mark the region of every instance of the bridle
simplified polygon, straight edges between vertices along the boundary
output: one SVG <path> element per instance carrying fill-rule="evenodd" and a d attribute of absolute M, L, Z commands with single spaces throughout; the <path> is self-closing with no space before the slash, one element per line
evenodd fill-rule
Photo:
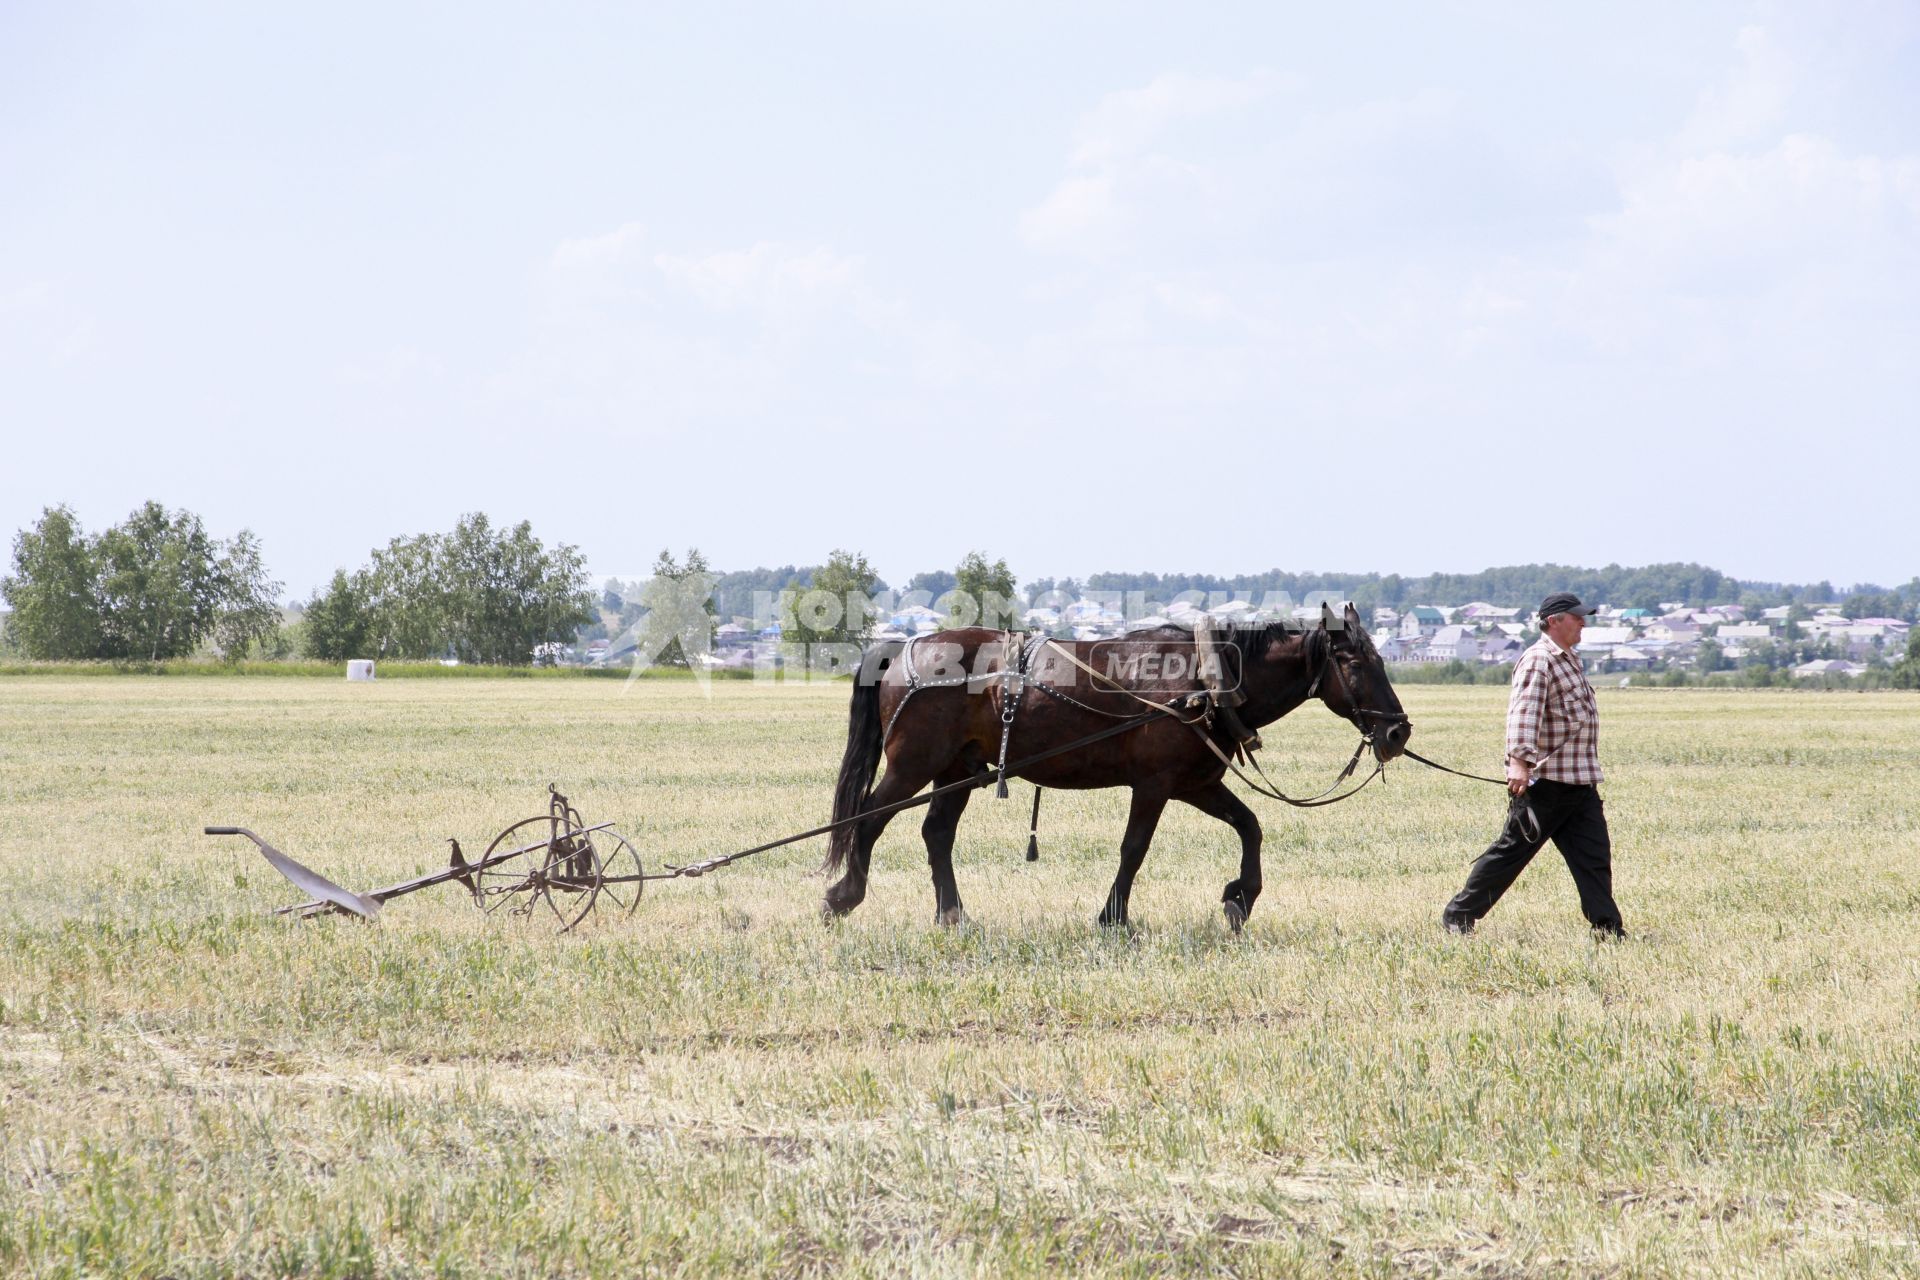
<path fill-rule="evenodd" d="M 1395 724 L 1410 725 L 1411 719 L 1402 711 L 1381 711 L 1360 707 L 1353 695 L 1351 682 L 1339 668 L 1329 629 L 1323 624 L 1319 632 L 1327 641 L 1320 650 L 1315 670 L 1302 702 L 1315 698 L 1329 670 L 1333 671 L 1348 709 L 1346 717 L 1360 735 L 1352 756 L 1330 785 L 1316 796 L 1300 799 L 1286 795 L 1268 778 L 1256 757 L 1248 753 L 1245 758 L 1258 780 L 1248 776 L 1205 732 L 1195 727 L 1195 731 L 1227 768 L 1246 785 L 1257 793 L 1297 808 L 1323 807 L 1351 797 L 1384 774 L 1386 761 L 1377 759 L 1372 772 L 1358 784 L 1343 792 L 1337 791 L 1353 774 L 1366 751 L 1375 746 L 1375 732 L 1364 723 L 1370 717 L 1386 722 L 1389 729 Z"/>
<path fill-rule="evenodd" d="M 1359 707 L 1345 676 L 1336 670 L 1349 710 L 1347 717 L 1362 735 L 1362 747 L 1372 745 L 1372 734 L 1362 722 L 1362 717 L 1373 717 L 1386 722 L 1388 728 L 1398 725 L 1411 725 L 1410 717 L 1403 712 L 1388 712 Z M 1506 779 L 1474 774 L 1441 764 L 1422 755 L 1403 744 L 1400 748 L 1400 754 L 1431 769 L 1471 780 L 1481 781 L 1505 787 Z M 1330 645 L 1325 652 L 1321 666 L 1308 690 L 1307 699 L 1314 697 L 1327 668 L 1338 667 Z"/>
<path fill-rule="evenodd" d="M 1328 628 L 1319 628 L 1327 643 L 1320 649 L 1303 703 L 1316 697 L 1331 668 L 1347 707 L 1345 716 L 1360 736 L 1352 755 L 1327 788 L 1305 799 L 1289 796 L 1272 783 L 1255 757 L 1245 756 L 1255 776 L 1250 776 L 1213 739 L 1206 714 L 1184 717 L 1173 706 L 1148 699 L 1102 673 L 1050 638 L 1042 638 L 1025 654 L 1018 677 L 1022 693 L 1028 686 L 1087 711 L 1117 719 L 1122 722 L 1096 736 L 1129 729 L 1153 719 L 1169 718 L 1192 731 L 1223 765 L 1254 792 L 1297 808 L 1325 807 L 1351 797 L 1384 775 L 1386 761 L 1378 759 L 1372 772 L 1358 784 L 1344 791 L 1339 790 L 1354 773 L 1367 750 L 1375 745 L 1376 731 L 1367 726 L 1368 719 L 1379 721 L 1388 729 L 1412 723 L 1405 711 L 1384 711 L 1358 706 L 1349 678 L 1340 670 Z M 1065 695 L 1036 677 L 1032 668 L 1036 652 L 1048 647 L 1097 683 L 1142 705 L 1143 710 L 1132 716 L 1116 716 Z M 970 686 L 978 679 L 1002 680 L 1006 673 L 997 671 L 983 676 L 964 675 L 944 680 L 923 682 L 916 678 L 911 657 L 913 644 L 910 640 L 905 651 L 908 693 L 949 684 Z M 1399 752 L 1431 768 L 1483 781 L 1504 782 L 1454 770 L 1429 760 L 1402 744 Z M 884 737 L 888 737 L 906 702 L 904 697 L 887 724 Z M 1004 753 L 1009 733 L 1003 733 L 1001 786 L 1005 779 Z"/>
<path fill-rule="evenodd" d="M 1341 687 L 1341 694 L 1348 707 L 1346 717 L 1361 735 L 1363 747 L 1373 745 L 1373 733 L 1363 721 L 1369 717 L 1384 721 L 1389 729 L 1397 725 L 1411 725 L 1411 718 L 1403 711 L 1383 711 L 1359 706 L 1350 681 L 1341 669 L 1333 649 L 1330 632 L 1326 632 L 1329 637 L 1304 700 L 1311 701 L 1318 693 L 1321 683 L 1331 669 Z"/>

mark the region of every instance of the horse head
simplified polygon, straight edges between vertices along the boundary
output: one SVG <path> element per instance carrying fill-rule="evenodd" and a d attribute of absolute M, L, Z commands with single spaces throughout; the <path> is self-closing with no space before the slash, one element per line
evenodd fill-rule
<path fill-rule="evenodd" d="M 1321 650 L 1315 684 L 1320 699 L 1334 713 L 1354 723 L 1371 744 L 1375 757 L 1383 764 L 1404 752 L 1413 729 L 1399 702 L 1386 669 L 1354 607 L 1349 603 L 1341 615 L 1324 605 L 1319 634 L 1312 639 Z"/>

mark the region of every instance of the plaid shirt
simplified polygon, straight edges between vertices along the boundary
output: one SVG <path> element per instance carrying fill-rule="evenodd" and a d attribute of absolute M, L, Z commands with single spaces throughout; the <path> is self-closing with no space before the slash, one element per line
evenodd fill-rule
<path fill-rule="evenodd" d="M 1544 634 L 1518 661 L 1513 674 L 1506 726 L 1507 757 L 1527 763 L 1535 777 L 1576 784 L 1597 784 L 1604 778 L 1598 759 L 1597 701 L 1576 654 L 1561 648 Z"/>

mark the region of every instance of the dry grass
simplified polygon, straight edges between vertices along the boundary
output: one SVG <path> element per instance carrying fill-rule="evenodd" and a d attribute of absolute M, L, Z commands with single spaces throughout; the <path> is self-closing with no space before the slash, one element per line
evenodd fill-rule
<path fill-rule="evenodd" d="M 451 888 L 395 903 L 381 927 L 266 919 L 292 893 L 247 846 L 198 836 L 205 822 L 245 823 L 339 880 L 363 888 L 437 865 L 448 834 L 471 842 L 538 808 L 547 779 L 631 834 L 650 867 L 735 848 L 821 821 L 843 734 L 845 689 L 717 684 L 711 703 L 680 683 L 0 679 L 0 1269 L 29 1275 L 1238 1274 L 1458 1275 L 1907 1272 L 1920 1234 L 1920 861 L 1913 853 L 1920 703 L 1899 695 L 1603 691 L 1620 894 L 1633 942 L 1599 946 L 1581 928 L 1569 879 L 1548 852 L 1472 941 L 1441 936 L 1435 917 L 1503 809 L 1493 789 L 1407 769 L 1354 803 L 1304 816 L 1268 809 L 1268 888 L 1245 938 L 1227 936 L 1216 903 L 1236 856 L 1227 829 L 1189 812 L 1169 815 L 1133 900 L 1140 930 L 1119 936 L 1090 925 L 1112 873 L 1124 794 L 1049 795 L 1038 865 L 1023 863 L 1025 800 L 974 799 L 956 855 L 974 928 L 937 931 L 914 817 L 888 830 L 868 904 L 836 929 L 816 923 L 818 846 L 803 846 L 651 892 L 636 916 L 558 938 L 541 925 L 481 917 Z M 1421 749 L 1448 761 L 1490 767 L 1499 749 L 1500 689 L 1409 688 Z M 1269 735 L 1268 771 L 1305 787 L 1345 758 L 1344 726 L 1309 712 Z"/>

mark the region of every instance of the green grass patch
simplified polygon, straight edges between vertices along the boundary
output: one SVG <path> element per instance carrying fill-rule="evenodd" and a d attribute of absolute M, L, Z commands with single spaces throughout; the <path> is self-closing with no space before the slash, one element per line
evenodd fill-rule
<path fill-rule="evenodd" d="M 393 902 L 380 925 L 272 918 L 296 893 L 243 842 L 202 837 L 206 823 L 246 824 L 335 880 L 361 889 L 440 866 L 449 835 L 469 849 L 542 806 L 548 780 L 632 836 L 649 869 L 743 847 L 822 821 L 845 733 L 846 685 L 568 679 L 48 679 L 8 682 L 0 701 L 0 1273 L 31 1275 L 323 1276 L 1800 1275 L 1911 1273 L 1920 1227 L 1919 721 L 1907 696 L 1601 689 L 1602 747 L 1629 945 L 1597 944 L 1581 925 L 1570 880 L 1549 849 L 1471 940 L 1442 935 L 1436 915 L 1504 811 L 1499 790 L 1401 765 L 1355 801 L 1303 815 L 1264 804 L 1267 888 L 1243 937 L 1226 932 L 1217 903 L 1238 855 L 1226 827 L 1178 805 L 1165 818 L 1134 896 L 1134 933 L 1095 929 L 1126 816 L 1122 792 L 1048 794 L 1039 863 L 1025 863 L 1027 799 L 973 798 L 955 855 L 972 927 L 938 929 L 915 814 L 887 828 L 867 904 L 831 929 L 817 922 L 819 846 L 789 846 L 702 878 L 651 886 L 636 912 L 560 937 L 539 921 L 482 915 L 452 887 Z M 1504 691 L 1420 685 L 1402 690 L 1423 753 L 1481 773 L 1498 766 Z M 1264 767 L 1282 785 L 1324 777 L 1350 750 L 1351 727 L 1312 707 L 1265 733 Z"/>

